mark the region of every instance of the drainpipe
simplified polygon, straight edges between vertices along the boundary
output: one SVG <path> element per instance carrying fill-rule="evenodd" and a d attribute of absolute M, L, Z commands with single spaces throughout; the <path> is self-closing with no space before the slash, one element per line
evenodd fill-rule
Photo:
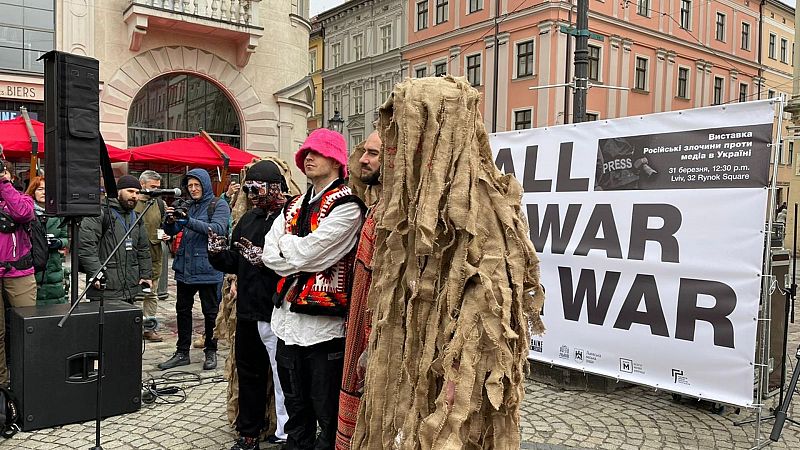
<path fill-rule="evenodd" d="M 758 51 L 757 55 L 758 61 L 758 74 L 759 80 L 757 88 L 757 97 L 760 101 L 761 95 L 763 81 L 763 72 L 762 55 L 763 51 L 762 47 L 763 43 L 763 10 L 766 0 L 761 0 L 759 7 L 759 18 L 758 41 Z"/>

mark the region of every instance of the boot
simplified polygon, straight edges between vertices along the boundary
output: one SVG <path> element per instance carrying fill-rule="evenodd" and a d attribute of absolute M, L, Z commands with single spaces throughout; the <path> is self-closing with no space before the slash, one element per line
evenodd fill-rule
<path fill-rule="evenodd" d="M 246 437 L 241 437 L 237 439 L 237 440 L 231 448 L 230 450 L 260 450 L 259 445 L 258 438 Z"/>
<path fill-rule="evenodd" d="M 165 362 L 161 363 L 156 366 L 161 370 L 166 370 L 171 369 L 175 367 L 189 365 L 190 361 L 189 353 L 187 352 L 176 351 L 170 359 Z"/>
<path fill-rule="evenodd" d="M 156 331 L 151 330 L 149 331 L 145 331 L 143 334 L 143 339 L 149 342 L 162 342 L 164 338 L 160 336 Z"/>
<path fill-rule="evenodd" d="M 216 369 L 217 365 L 216 351 L 205 351 L 205 360 L 203 366 L 203 370 L 211 370 Z"/>

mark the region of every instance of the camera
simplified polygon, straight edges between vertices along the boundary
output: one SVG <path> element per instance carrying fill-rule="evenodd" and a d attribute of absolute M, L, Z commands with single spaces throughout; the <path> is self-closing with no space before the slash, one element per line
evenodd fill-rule
<path fill-rule="evenodd" d="M 169 215 L 176 220 L 188 218 L 189 213 L 188 212 L 188 201 L 178 198 L 173 202 L 172 206 L 175 210 Z"/>

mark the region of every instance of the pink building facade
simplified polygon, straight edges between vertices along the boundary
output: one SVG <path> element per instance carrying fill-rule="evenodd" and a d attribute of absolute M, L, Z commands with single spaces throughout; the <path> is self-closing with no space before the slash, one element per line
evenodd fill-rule
<path fill-rule="evenodd" d="M 589 121 L 756 99 L 766 97 L 767 91 L 758 63 L 759 1 L 646 0 L 620 1 L 612 0 L 589 0 L 590 57 L 589 78 L 594 87 L 588 91 L 587 114 Z M 497 131 L 554 125 L 572 121 L 572 91 L 563 87 L 540 88 L 572 81 L 574 39 L 570 34 L 576 15 L 569 2 L 533 0 L 500 0 L 499 53 L 497 97 Z M 491 130 L 494 80 L 494 22 L 495 0 L 408 0 L 408 41 L 402 52 L 403 71 L 412 77 L 447 73 L 468 78 L 483 94 L 484 122 Z M 613 89 L 609 87 L 625 87 L 629 90 Z"/>

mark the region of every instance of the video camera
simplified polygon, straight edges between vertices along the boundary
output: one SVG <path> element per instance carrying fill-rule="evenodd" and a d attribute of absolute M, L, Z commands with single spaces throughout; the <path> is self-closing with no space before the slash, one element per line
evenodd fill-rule
<path fill-rule="evenodd" d="M 175 220 L 186 219 L 189 215 L 188 207 L 189 205 L 187 201 L 178 197 L 173 203 L 172 206 L 174 210 L 169 216 Z"/>

